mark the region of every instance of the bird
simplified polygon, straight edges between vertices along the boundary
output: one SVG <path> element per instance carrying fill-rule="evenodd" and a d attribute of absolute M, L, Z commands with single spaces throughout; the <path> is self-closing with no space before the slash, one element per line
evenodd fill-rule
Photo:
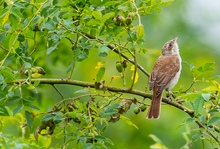
<path fill-rule="evenodd" d="M 154 119 L 158 119 L 160 116 L 161 103 L 162 99 L 162 94 L 164 90 L 168 91 L 174 87 L 177 83 L 179 79 L 181 71 L 181 61 L 182 61 L 179 53 L 179 49 L 177 41 L 178 37 L 175 38 L 171 40 L 170 40 L 163 45 L 162 50 L 162 54 L 156 61 L 153 67 L 152 73 L 150 74 L 149 81 L 149 91 L 153 90 L 153 94 L 151 104 L 148 112 L 146 118 L 149 119 L 153 118 Z"/>

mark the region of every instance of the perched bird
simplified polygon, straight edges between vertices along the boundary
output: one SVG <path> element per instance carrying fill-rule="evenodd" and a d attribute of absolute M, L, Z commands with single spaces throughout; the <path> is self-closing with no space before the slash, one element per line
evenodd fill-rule
<path fill-rule="evenodd" d="M 174 87 L 177 83 L 180 76 L 181 68 L 181 59 L 177 42 L 177 37 L 165 43 L 163 47 L 162 48 L 162 54 L 156 61 L 149 79 L 150 86 L 150 90 L 153 90 L 153 95 L 152 100 L 149 111 L 146 117 L 146 118 L 151 119 L 151 118 L 158 119 L 160 115 L 161 104 L 162 98 L 162 94 L 164 90 L 168 91 Z"/>

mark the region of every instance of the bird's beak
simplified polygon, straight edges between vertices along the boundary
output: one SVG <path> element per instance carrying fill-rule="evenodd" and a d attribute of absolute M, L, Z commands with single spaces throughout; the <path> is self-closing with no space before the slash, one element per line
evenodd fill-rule
<path fill-rule="evenodd" d="M 173 39 L 176 43 L 178 38 L 178 37 L 177 37 Z"/>

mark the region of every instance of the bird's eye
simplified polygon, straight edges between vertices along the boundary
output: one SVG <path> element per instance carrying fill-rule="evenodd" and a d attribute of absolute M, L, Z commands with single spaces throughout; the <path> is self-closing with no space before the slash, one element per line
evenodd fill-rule
<path fill-rule="evenodd" d="M 172 47 L 173 44 L 171 43 L 169 43 L 169 47 Z"/>

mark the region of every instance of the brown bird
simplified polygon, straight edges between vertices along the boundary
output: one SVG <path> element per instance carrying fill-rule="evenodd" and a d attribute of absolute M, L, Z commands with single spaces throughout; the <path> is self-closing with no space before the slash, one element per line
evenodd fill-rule
<path fill-rule="evenodd" d="M 177 37 L 165 43 L 162 49 L 162 54 L 157 60 L 154 66 L 149 80 L 150 86 L 150 90 L 153 90 L 153 95 L 152 100 L 149 111 L 146 117 L 146 118 L 151 119 L 151 118 L 158 119 L 160 115 L 161 102 L 162 98 L 162 94 L 164 90 L 168 91 L 174 87 L 178 81 L 180 75 L 181 69 L 181 59 L 177 42 Z"/>

